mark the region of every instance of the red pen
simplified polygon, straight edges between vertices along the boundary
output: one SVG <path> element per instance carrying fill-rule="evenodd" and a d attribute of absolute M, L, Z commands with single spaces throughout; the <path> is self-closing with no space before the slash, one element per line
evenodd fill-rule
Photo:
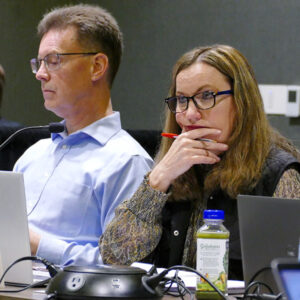
<path fill-rule="evenodd" d="M 178 134 L 170 133 L 165 133 L 163 132 L 162 131 L 161 136 L 175 139 L 178 137 Z M 208 142 L 212 142 L 216 143 L 216 141 L 214 140 L 209 139 L 205 138 L 198 138 L 197 140 Z"/>

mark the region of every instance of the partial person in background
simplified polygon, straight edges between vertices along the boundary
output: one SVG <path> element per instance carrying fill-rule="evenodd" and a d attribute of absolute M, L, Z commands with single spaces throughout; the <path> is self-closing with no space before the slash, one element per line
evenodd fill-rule
<path fill-rule="evenodd" d="M 4 89 L 6 78 L 4 68 L 0 64 L 0 145 L 11 135 L 16 131 L 24 127 L 19 123 L 15 121 L 9 120 L 3 117 L 2 112 L 2 108 Z M 14 165 L 14 163 L 21 154 L 19 150 L 11 142 L 9 145 L 4 147 L 1 151 L 0 156 L 0 170 L 11 171 Z"/>
<path fill-rule="evenodd" d="M 242 279 L 241 252 L 236 198 L 238 194 L 262 195 L 289 198 L 300 198 L 300 153 L 291 143 L 270 126 L 264 112 L 262 100 L 253 71 L 246 59 L 238 50 L 226 45 L 215 45 L 194 49 L 184 54 L 174 66 L 172 82 L 166 102 L 169 108 L 166 112 L 164 132 L 178 134 L 176 139 L 163 138 L 157 155 L 154 169 L 145 179 L 132 198 L 122 203 L 116 210 L 115 216 L 100 239 L 100 251 L 104 262 L 108 264 L 130 264 L 136 261 L 152 262 L 157 266 L 166 267 L 181 264 L 196 268 L 196 231 L 201 226 L 204 208 L 225 210 L 225 226 L 230 230 L 229 261 L 229 279 Z"/>
<path fill-rule="evenodd" d="M 24 174 L 32 254 L 45 258 L 54 264 L 63 265 L 88 265 L 101 264 L 102 260 L 99 254 L 98 241 L 106 226 L 113 216 L 116 206 L 126 199 L 131 197 L 152 165 L 152 160 L 142 147 L 125 131 L 121 129 L 120 114 L 112 110 L 111 95 L 111 88 L 120 63 L 123 46 L 122 34 L 116 21 L 110 13 L 100 7 L 82 4 L 53 9 L 43 17 L 38 26 L 38 34 L 41 39 L 37 58 L 31 59 L 31 67 L 36 79 L 40 81 L 46 109 L 64 119 L 65 131 L 59 134 L 52 134 L 51 138 L 42 140 L 30 147 L 16 163 L 14 170 Z"/>
<path fill-rule="evenodd" d="M 0 110 L 2 107 L 3 95 L 4 91 L 5 81 L 5 73 L 4 69 L 0 63 Z M 4 127 L 3 126 L 12 128 L 10 127 L 16 128 L 21 127 L 21 124 L 17 122 L 9 120 L 6 119 L 2 117 L 2 112 L 0 112 L 0 127 Z"/>

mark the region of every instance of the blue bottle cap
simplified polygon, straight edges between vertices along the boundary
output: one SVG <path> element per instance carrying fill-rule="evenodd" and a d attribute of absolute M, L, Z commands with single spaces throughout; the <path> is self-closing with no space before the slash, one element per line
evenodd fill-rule
<path fill-rule="evenodd" d="M 203 217 L 205 219 L 219 219 L 224 220 L 224 211 L 222 210 L 204 210 Z"/>

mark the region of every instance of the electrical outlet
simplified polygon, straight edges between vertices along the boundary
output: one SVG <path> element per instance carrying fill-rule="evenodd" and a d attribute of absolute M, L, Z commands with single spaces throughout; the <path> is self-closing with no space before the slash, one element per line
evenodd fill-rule
<path fill-rule="evenodd" d="M 265 112 L 268 114 L 286 115 L 287 105 L 287 92 L 288 86 L 286 85 L 280 85 L 264 84 L 260 84 L 259 87 L 261 95 L 263 100 Z"/>
<path fill-rule="evenodd" d="M 299 117 L 300 115 L 300 86 L 288 86 L 287 94 L 288 96 L 287 103 L 286 116 L 291 117 Z"/>
<path fill-rule="evenodd" d="M 72 291 L 76 291 L 80 289 L 85 284 L 85 280 L 81 274 L 78 274 L 71 276 L 68 280 L 66 284 L 67 288 L 68 289 Z"/>

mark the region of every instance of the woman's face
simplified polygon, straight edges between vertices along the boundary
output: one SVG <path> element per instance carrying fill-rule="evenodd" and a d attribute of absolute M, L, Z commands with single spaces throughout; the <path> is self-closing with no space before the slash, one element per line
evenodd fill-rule
<path fill-rule="evenodd" d="M 205 136 L 205 138 L 213 139 L 225 143 L 227 142 L 231 134 L 236 114 L 233 95 L 224 95 L 216 96 L 216 102 L 215 106 L 207 110 L 201 110 L 196 108 L 192 100 L 189 100 L 188 110 L 176 114 L 176 120 L 183 132 L 185 132 L 199 128 L 212 128 L 221 130 L 221 134 L 218 136 Z M 221 73 L 215 68 L 203 62 L 197 62 L 177 74 L 176 81 L 176 96 L 192 96 L 198 93 L 209 91 L 218 92 L 232 89 L 227 77 Z"/>

